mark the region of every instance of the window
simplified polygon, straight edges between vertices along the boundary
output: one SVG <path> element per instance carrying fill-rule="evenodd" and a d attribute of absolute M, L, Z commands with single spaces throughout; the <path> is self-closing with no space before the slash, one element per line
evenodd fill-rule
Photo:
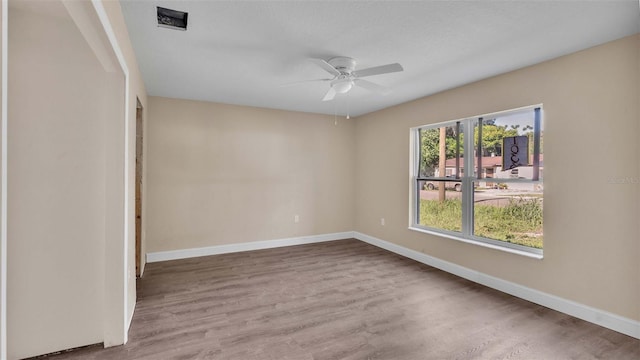
<path fill-rule="evenodd" d="M 412 172 L 411 190 L 412 196 L 411 229 L 446 235 L 453 238 L 501 247 L 532 254 L 541 255 L 543 246 L 543 126 L 541 105 L 503 112 L 412 128 Z"/>

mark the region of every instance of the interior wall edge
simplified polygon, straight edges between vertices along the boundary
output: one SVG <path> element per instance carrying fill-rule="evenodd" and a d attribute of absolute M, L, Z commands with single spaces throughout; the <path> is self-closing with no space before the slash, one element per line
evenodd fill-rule
<path fill-rule="evenodd" d="M 96 22 L 95 13 L 90 3 L 66 0 L 62 0 L 62 3 L 83 36 L 106 72 L 112 73 L 117 71 L 118 66 L 114 60 L 110 46 L 104 37 L 104 33 L 101 34 L 100 22 Z"/>
<path fill-rule="evenodd" d="M 92 0 L 92 4 L 123 74 L 125 83 L 124 116 L 123 122 L 124 130 L 124 204 L 124 208 L 122 252 L 118 251 L 111 256 L 108 245 L 105 260 L 106 267 L 105 272 L 106 276 L 123 277 L 122 283 L 114 279 L 105 281 L 105 298 L 120 296 L 118 292 L 108 289 L 110 285 L 122 286 L 122 297 L 118 303 L 122 303 L 122 309 L 117 305 L 119 316 L 115 317 L 105 314 L 105 328 L 113 327 L 113 329 L 105 330 L 104 337 L 104 343 L 105 347 L 120 345 L 126 343 L 128 339 L 129 319 L 127 312 L 128 304 L 127 261 L 128 229 L 128 207 L 126 206 L 129 193 L 127 173 L 129 152 L 128 144 L 129 134 L 128 130 L 129 118 L 129 98 L 130 78 L 127 63 L 119 44 L 117 37 L 101 0 Z M 106 298 L 104 304 L 112 304 Z M 106 325 L 111 320 L 112 324 Z M 121 330 L 112 330 L 117 328 Z"/>
<path fill-rule="evenodd" d="M 8 95 L 7 91 L 8 87 L 7 82 L 8 66 L 8 1 L 2 1 L 1 6 L 1 60 L 1 76 L 2 80 L 1 87 L 1 135 L 0 144 L 1 148 L 0 169 L 0 231 L 0 359 L 6 359 L 7 355 L 7 246 L 7 138 L 7 133 L 8 115 L 7 111 Z"/>
<path fill-rule="evenodd" d="M 100 3 L 104 9 L 107 17 L 118 43 L 119 50 L 128 69 L 126 89 L 127 93 L 126 97 L 129 120 L 126 125 L 129 135 L 126 144 L 130 150 L 135 148 L 135 139 L 136 125 L 135 121 L 136 107 L 136 96 L 140 101 L 143 107 L 147 109 L 148 102 L 147 93 L 125 21 L 119 1 L 92 0 Z M 126 288 L 125 313 L 123 321 L 125 325 L 135 311 L 136 301 L 135 240 L 135 226 L 127 226 L 126 232 L 124 266 L 124 280 Z M 128 161 L 125 170 L 128 176 L 125 180 L 131 196 L 126 196 L 125 205 L 128 212 L 126 219 L 130 225 L 134 225 L 135 201 L 133 191 L 135 184 L 135 154 L 132 150 L 126 157 Z M 142 231 L 142 249 L 146 248 L 146 229 Z M 146 110 L 143 114 L 143 118 L 148 119 Z M 129 331 L 126 325 L 124 331 Z M 142 201 L 146 203 L 146 197 Z"/>

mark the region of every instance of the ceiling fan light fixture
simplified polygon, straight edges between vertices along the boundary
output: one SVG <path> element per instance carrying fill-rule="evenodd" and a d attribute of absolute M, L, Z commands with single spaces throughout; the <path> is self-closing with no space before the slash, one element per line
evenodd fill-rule
<path fill-rule="evenodd" d="M 343 94 L 348 92 L 353 87 L 353 83 L 350 79 L 346 81 L 342 81 L 334 83 L 332 86 L 336 93 Z"/>

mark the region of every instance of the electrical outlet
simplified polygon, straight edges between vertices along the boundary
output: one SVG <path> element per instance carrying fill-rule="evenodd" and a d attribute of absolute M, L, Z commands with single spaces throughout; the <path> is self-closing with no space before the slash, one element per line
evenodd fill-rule
<path fill-rule="evenodd" d="M 381 218 L 380 222 L 382 226 L 385 226 L 385 218 Z"/>
<path fill-rule="evenodd" d="M 294 223 L 299 223 L 299 215 L 295 215 L 294 218 Z"/>

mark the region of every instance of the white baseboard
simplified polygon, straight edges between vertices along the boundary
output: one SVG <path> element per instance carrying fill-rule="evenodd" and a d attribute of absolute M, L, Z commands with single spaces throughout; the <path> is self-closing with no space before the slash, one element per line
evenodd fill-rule
<path fill-rule="evenodd" d="M 396 244 L 389 242 L 358 232 L 354 232 L 353 236 L 357 239 L 436 268 L 486 286 L 549 308 L 633 337 L 640 339 L 640 322 L 582 304 L 533 289 L 454 264 Z"/>
<path fill-rule="evenodd" d="M 354 238 L 354 231 L 344 232 L 279 239 L 233 244 L 222 245 L 206 247 L 167 251 L 147 253 L 146 258 L 147 263 L 196 257 L 215 255 L 229 253 L 257 250 L 281 247 L 306 244 L 345 239 Z"/>

